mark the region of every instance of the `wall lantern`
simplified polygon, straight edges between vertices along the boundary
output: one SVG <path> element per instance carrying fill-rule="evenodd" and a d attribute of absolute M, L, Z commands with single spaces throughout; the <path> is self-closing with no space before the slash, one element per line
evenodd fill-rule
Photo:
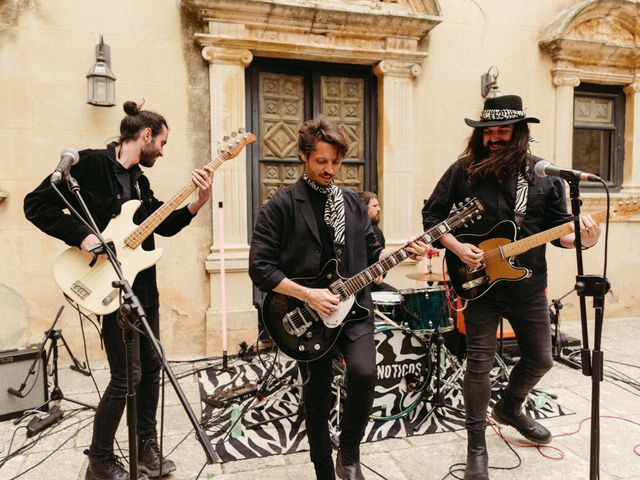
<path fill-rule="evenodd" d="M 95 106 L 110 107 L 115 105 L 115 82 L 116 78 L 110 67 L 110 47 L 102 41 L 104 36 L 100 35 L 100 42 L 95 46 L 96 54 L 96 62 L 87 74 L 87 103 Z"/>
<path fill-rule="evenodd" d="M 497 84 L 497 80 L 499 72 L 496 66 L 491 66 L 488 71 L 481 76 L 481 94 L 483 98 L 491 98 L 501 96 L 502 94 L 499 89 Z"/>

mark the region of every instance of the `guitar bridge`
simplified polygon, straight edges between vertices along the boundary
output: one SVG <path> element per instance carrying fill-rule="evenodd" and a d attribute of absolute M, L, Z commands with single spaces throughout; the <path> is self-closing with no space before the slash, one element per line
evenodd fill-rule
<path fill-rule="evenodd" d="M 304 312 L 301 308 L 297 308 L 285 315 L 282 321 L 284 329 L 291 335 L 299 337 L 305 334 L 312 323 L 305 318 Z M 304 309 L 307 314 L 314 314 L 306 309 Z"/>
<path fill-rule="evenodd" d="M 76 280 L 70 287 L 72 291 L 73 291 L 83 299 L 85 299 L 91 294 L 91 290 L 79 280 Z"/>

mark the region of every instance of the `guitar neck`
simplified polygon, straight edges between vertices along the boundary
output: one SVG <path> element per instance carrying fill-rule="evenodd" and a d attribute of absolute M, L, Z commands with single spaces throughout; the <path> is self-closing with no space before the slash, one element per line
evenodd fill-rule
<path fill-rule="evenodd" d="M 502 251 L 502 256 L 506 258 L 524 253 L 534 248 L 560 238 L 574 231 L 574 222 L 568 222 L 561 225 L 508 244 L 501 247 Z M 606 219 L 607 210 L 596 212 L 592 216 L 597 223 L 599 223 Z"/>
<path fill-rule="evenodd" d="M 340 291 L 334 293 L 338 294 L 343 298 L 353 295 L 371 283 L 376 278 L 381 276 L 410 256 L 410 254 L 407 250 L 410 244 L 416 241 L 423 241 L 426 243 L 430 243 L 441 237 L 442 235 L 451 231 L 451 226 L 445 221 L 435 226 L 411 242 L 409 242 L 356 275 L 346 280 L 341 286 Z"/>
<path fill-rule="evenodd" d="M 147 237 L 153 233 L 158 226 L 192 194 L 198 187 L 191 181 L 180 189 L 181 190 L 163 204 L 148 217 L 133 231 L 125 238 L 125 244 L 132 249 L 138 247 Z M 217 157 L 206 165 L 214 170 L 221 166 L 228 157 L 227 152 L 220 152 Z"/>

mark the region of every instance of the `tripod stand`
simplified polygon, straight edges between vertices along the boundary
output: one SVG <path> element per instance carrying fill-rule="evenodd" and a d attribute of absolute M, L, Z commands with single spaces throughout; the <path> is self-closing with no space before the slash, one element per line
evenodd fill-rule
<path fill-rule="evenodd" d="M 73 370 L 88 376 L 91 374 L 86 370 L 86 365 L 75 357 L 71 351 L 61 331 L 54 328 L 59 319 L 65 306 L 61 306 L 50 329 L 45 331 L 45 335 L 38 354 L 34 359 L 25 379 L 18 389 L 9 388 L 7 392 L 20 398 L 24 397 L 23 391 L 26 387 L 28 380 L 31 375 L 36 373 L 36 367 L 37 363 L 43 356 L 49 342 L 48 348 L 45 359 L 45 365 L 49 365 L 49 360 L 52 359 L 52 363 L 53 389 L 48 400 L 36 409 L 42 409 L 52 401 L 65 400 L 89 409 L 95 409 L 95 407 L 86 403 L 66 397 L 62 391 L 59 385 L 58 354 L 59 350 L 58 345 L 59 340 L 65 348 L 74 364 L 69 367 Z"/>
<path fill-rule="evenodd" d="M 435 369 L 436 375 L 434 383 L 436 388 L 430 399 L 426 399 L 425 401 L 432 404 L 431 408 L 427 413 L 426 419 L 434 412 L 441 408 L 445 408 L 451 411 L 464 415 L 464 411 L 446 403 L 444 397 L 453 387 L 454 383 L 458 381 L 459 377 L 463 374 L 466 363 L 466 359 L 460 362 L 451 355 L 446 348 L 443 350 L 445 340 L 440 331 L 439 325 L 434 331 L 436 352 L 436 362 Z M 453 365 L 456 365 L 455 370 L 443 384 L 442 378 L 442 365 L 447 354 Z M 430 342 L 433 344 L 433 335 Z"/>

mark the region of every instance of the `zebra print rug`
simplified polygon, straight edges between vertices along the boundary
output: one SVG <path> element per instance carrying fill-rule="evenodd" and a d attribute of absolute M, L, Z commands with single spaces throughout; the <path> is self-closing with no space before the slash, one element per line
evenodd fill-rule
<path fill-rule="evenodd" d="M 296 362 L 273 354 L 263 354 L 248 360 L 231 359 L 228 372 L 213 367 L 202 370 L 198 373 L 202 412 L 202 423 L 222 463 L 238 460 L 304 451 L 308 449 L 300 398 L 301 387 Z M 385 419 L 370 419 L 366 430 L 364 442 L 372 442 L 389 438 L 398 438 L 459 430 L 464 428 L 462 385 L 463 366 L 452 355 L 441 355 L 442 381 L 440 391 L 445 407 L 436 407 L 432 404 L 438 390 L 433 372 L 421 388 L 419 377 L 412 396 L 407 394 L 406 380 L 397 381 L 400 387 L 394 392 L 385 387 L 377 387 L 373 410 Z M 533 391 L 526 405 L 527 413 L 537 420 L 572 413 L 559 405 L 542 392 Z M 498 367 L 492 373 L 493 380 L 491 406 L 496 402 L 505 370 Z M 336 379 L 333 383 L 334 398 L 342 397 L 341 373 L 339 363 L 336 363 Z M 333 441 L 337 440 L 339 407 L 337 400 L 330 423 Z M 381 371 L 378 363 L 378 374 L 380 379 Z"/>

